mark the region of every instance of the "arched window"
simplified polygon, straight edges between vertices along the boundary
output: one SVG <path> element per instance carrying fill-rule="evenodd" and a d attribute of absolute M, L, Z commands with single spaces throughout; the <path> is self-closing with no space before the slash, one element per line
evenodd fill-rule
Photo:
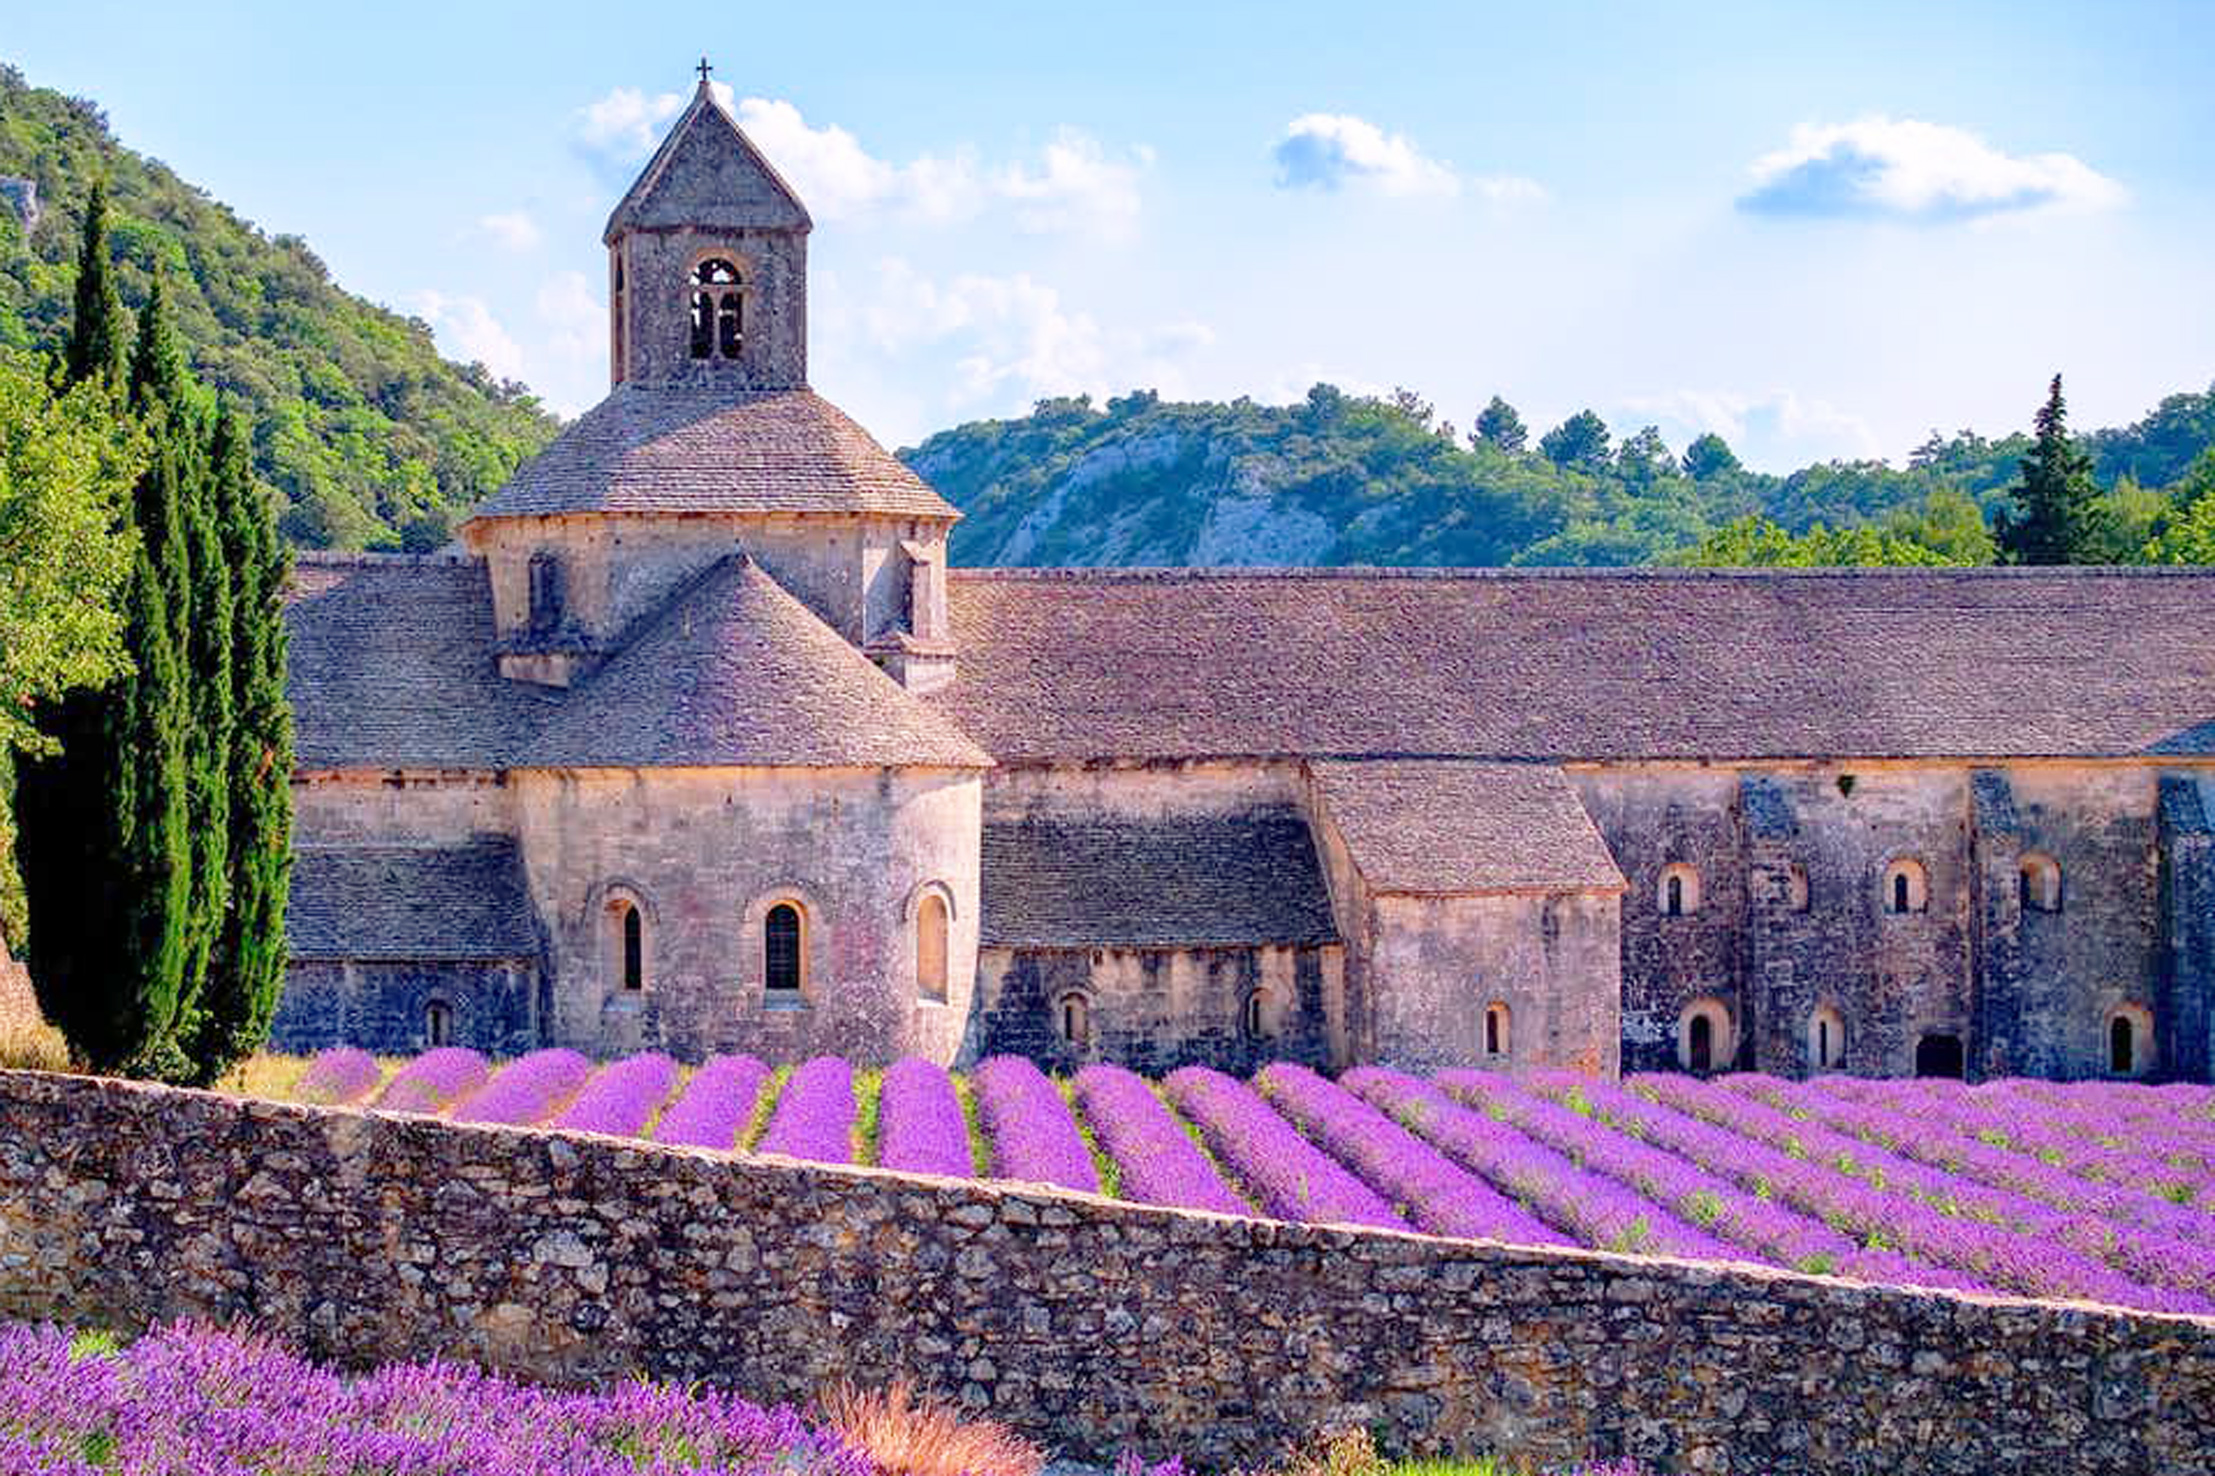
<path fill-rule="evenodd" d="M 1508 1005 L 1502 1002 L 1488 1004 L 1485 1013 L 1484 1051 L 1487 1056 L 1502 1057 L 1510 1055 L 1512 1050 L 1511 1013 Z"/>
<path fill-rule="evenodd" d="M 797 995 L 802 988 L 804 977 L 803 921 L 798 908 L 789 902 L 779 902 L 769 909 L 763 922 L 765 989 L 773 995 Z"/>
<path fill-rule="evenodd" d="M 628 992 L 636 992 L 644 989 L 644 942 L 642 914 L 637 906 L 626 902 L 621 905 L 621 987 Z"/>
<path fill-rule="evenodd" d="M 1817 1071 L 1835 1070 L 1843 1065 L 1845 1052 L 1845 1023 L 1840 1011 L 1828 1005 L 1821 1005 L 1812 1012 L 1808 1024 L 1807 1053 L 1810 1069 Z"/>
<path fill-rule="evenodd" d="M 2110 1011 L 2107 1024 L 2107 1071 L 2114 1076 L 2140 1076 L 2153 1068 L 2153 1024 L 2150 1012 L 2137 1004 L 2125 1004 Z"/>
<path fill-rule="evenodd" d="M 1919 1077 L 1961 1079 L 1965 1076 L 1963 1044 L 1959 1036 L 1951 1034 L 1932 1034 L 1920 1037 L 1916 1046 L 1915 1074 Z"/>
<path fill-rule="evenodd" d="M 1796 864 L 1789 867 L 1786 878 L 1785 900 L 1788 910 L 1799 912 L 1809 911 L 1811 903 L 1811 892 L 1808 874 L 1804 868 Z"/>
<path fill-rule="evenodd" d="M 1091 1034 L 1090 1009 L 1089 1002 L 1083 994 L 1072 992 L 1062 996 L 1057 1003 L 1056 1024 L 1061 1040 L 1071 1046 L 1081 1049 L 1089 1045 Z"/>
<path fill-rule="evenodd" d="M 1671 917 L 1689 915 L 1700 908 L 1700 880 L 1698 870 L 1686 863 L 1671 863 L 1662 869 L 1656 902 L 1662 915 Z"/>
<path fill-rule="evenodd" d="M 1683 1070 L 1701 1074 L 1720 1069 L 1728 1064 L 1732 1054 L 1729 1010 L 1720 1001 L 1712 998 L 1702 998 L 1689 1003 L 1680 1015 L 1678 1038 L 1678 1057 Z"/>
<path fill-rule="evenodd" d="M 533 633 L 545 633 L 558 627 L 562 622 L 565 593 L 563 567 L 559 554 L 543 549 L 532 554 L 528 564 L 529 628 Z"/>
<path fill-rule="evenodd" d="M 921 895 L 916 912 L 916 961 L 918 997 L 924 1000 L 942 1002 L 948 998 L 949 953 L 949 912 L 944 898 L 934 890 Z"/>
<path fill-rule="evenodd" d="M 691 357 L 703 360 L 715 357 L 734 360 L 742 356 L 744 325 L 743 308 L 744 286 L 737 266 L 727 258 L 711 257 L 702 260 L 694 271 L 691 286 Z"/>
<path fill-rule="evenodd" d="M 425 1036 L 428 1047 L 444 1047 L 452 1044 L 454 1037 L 454 1016 L 452 1006 L 444 1001 L 435 999 L 426 1003 L 424 1016 Z"/>
<path fill-rule="evenodd" d="M 1241 1014 L 1241 1026 L 1244 1037 L 1250 1041 L 1264 1041 L 1274 1034 L 1274 1020 L 1273 1001 L 1267 989 L 1255 989 L 1245 997 Z"/>
<path fill-rule="evenodd" d="M 2054 912 L 2060 910 L 2062 898 L 2061 873 L 2057 862 L 2043 853 L 2028 853 L 2021 858 L 2019 869 L 2019 895 L 2022 908 L 2026 911 Z"/>
<path fill-rule="evenodd" d="M 1884 873 L 1881 897 L 1883 911 L 1898 915 L 1924 912 L 1928 906 L 1926 874 L 1919 862 L 1902 858 L 1889 864 Z"/>

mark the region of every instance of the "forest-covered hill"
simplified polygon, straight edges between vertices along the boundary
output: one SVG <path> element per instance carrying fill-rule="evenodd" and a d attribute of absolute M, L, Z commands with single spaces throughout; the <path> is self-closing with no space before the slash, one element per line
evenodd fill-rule
<path fill-rule="evenodd" d="M 1143 391 L 1096 405 L 1085 397 L 1042 400 L 1026 418 L 963 424 L 900 454 L 966 515 L 953 534 L 952 562 L 971 565 L 1375 564 L 1379 565 L 1630 564 L 1672 558 L 1734 520 L 1757 514 L 1796 534 L 1816 524 L 1902 528 L 1921 545 L 1981 562 L 1968 548 L 2016 478 L 2045 377 L 2025 374 L 2024 433 L 1993 441 L 1968 431 L 1931 439 L 1900 469 L 1881 462 L 1830 462 L 1780 476 L 1744 470 L 1722 440 L 1705 435 L 1677 453 L 1650 427 L 1619 440 L 1589 411 L 1541 436 L 1498 400 L 1465 438 L 1412 394 L 1359 398 L 1320 384 L 1294 406 L 1168 402 Z M 2083 437 L 2108 503 L 2114 542 L 2104 561 L 2133 562 L 2172 500 L 2165 494 L 2215 442 L 2215 390 L 2169 396 L 2136 424 Z"/>
<path fill-rule="evenodd" d="M 454 514 L 490 493 L 558 428 L 522 385 L 495 382 L 478 366 L 457 366 L 438 356 L 428 326 L 344 292 L 298 236 L 267 235 L 165 166 L 117 142 L 96 104 L 27 85 L 19 71 L 0 65 L 0 176 L 32 180 L 41 211 L 27 237 L 17 212 L 0 201 L 0 344 L 50 350 L 67 327 L 83 206 L 94 179 L 109 181 L 111 244 L 125 303 L 142 304 L 157 263 L 169 269 L 171 309 L 202 381 L 241 399 L 252 423 L 255 466 L 286 500 L 283 528 L 292 541 L 313 547 L 436 546 Z"/>

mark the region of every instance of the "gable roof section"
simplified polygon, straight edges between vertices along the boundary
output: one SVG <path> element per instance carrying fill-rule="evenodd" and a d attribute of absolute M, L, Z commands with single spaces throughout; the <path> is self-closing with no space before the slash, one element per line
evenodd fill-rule
<path fill-rule="evenodd" d="M 1111 818 L 1034 818 L 986 821 L 982 835 L 980 941 L 987 946 L 1068 948 L 1308 945 L 1338 940 L 1307 822 L 1291 807 L 1267 807 L 1238 815 Z"/>
<path fill-rule="evenodd" d="M 481 561 L 448 557 L 342 556 L 304 554 L 296 564 L 287 594 L 288 692 L 295 714 L 296 765 L 301 770 L 426 767 L 497 768 L 510 764 L 540 721 L 560 704 L 561 694 L 501 678 L 492 649 L 494 625 L 488 579 Z"/>
<path fill-rule="evenodd" d="M 304 847 L 297 852 L 291 876 L 287 924 L 289 951 L 298 960 L 500 960 L 537 958 L 539 945 L 519 851 L 511 838 L 486 837 L 458 847 Z"/>
<path fill-rule="evenodd" d="M 933 699 L 1002 760 L 1225 756 L 1448 757 L 1546 760 L 2215 755 L 2215 573 L 2085 570 L 1632 571 L 952 571 L 948 595 L 959 675 Z"/>
<path fill-rule="evenodd" d="M 471 519 L 580 513 L 647 514 L 796 512 L 869 513 L 952 520 L 958 512 L 835 406 L 807 389 L 747 391 L 672 387 L 648 388 L 626 382 L 565 429 L 472 514 Z"/>
<path fill-rule="evenodd" d="M 1336 827 L 1365 883 L 1377 892 L 1434 895 L 1545 891 L 1620 891 L 1625 882 L 1569 779 L 1553 765 L 1436 760 L 1322 761 L 1311 766 L 1326 821 Z"/>
<path fill-rule="evenodd" d="M 624 231 L 678 228 L 811 230 L 810 216 L 794 191 L 716 100 L 704 80 L 687 108 L 609 218 L 603 237 L 609 245 Z"/>
<path fill-rule="evenodd" d="M 524 751 L 520 767 L 740 766 L 991 767 L 993 760 L 943 715 L 926 705 L 870 662 L 743 554 L 720 561 L 675 595 L 625 649 L 577 688 Z"/>

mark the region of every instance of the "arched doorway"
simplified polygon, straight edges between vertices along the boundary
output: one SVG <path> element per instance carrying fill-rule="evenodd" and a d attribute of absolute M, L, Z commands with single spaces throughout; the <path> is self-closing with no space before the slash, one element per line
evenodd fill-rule
<path fill-rule="evenodd" d="M 1707 1073 L 1713 1069 L 1713 1037 L 1712 1022 L 1705 1013 L 1694 1015 L 1688 1026 L 1687 1066 L 1695 1073 Z"/>
<path fill-rule="evenodd" d="M 1964 1050 L 1960 1037 L 1950 1034 L 1933 1034 L 1920 1037 L 1916 1046 L 1915 1073 L 1917 1077 L 1962 1079 L 1964 1075 Z"/>

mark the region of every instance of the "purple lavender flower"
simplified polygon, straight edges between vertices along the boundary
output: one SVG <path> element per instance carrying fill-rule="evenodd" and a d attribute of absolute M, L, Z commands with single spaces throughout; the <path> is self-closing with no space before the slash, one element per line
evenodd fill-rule
<path fill-rule="evenodd" d="M 809 1060 L 792 1073 L 756 1151 L 827 1163 L 842 1164 L 852 1162 L 852 1130 L 856 1112 L 852 1067 L 843 1058 L 824 1056 Z"/>
<path fill-rule="evenodd" d="M 947 1072 L 938 1065 L 918 1057 L 904 1057 L 884 1073 L 879 1106 L 879 1163 L 886 1168 L 961 1178 L 972 1177 L 973 1167 L 966 1116 Z"/>
<path fill-rule="evenodd" d="M 463 1047 L 441 1047 L 423 1053 L 400 1069 L 371 1104 L 378 1109 L 420 1113 L 439 1113 L 483 1084 L 491 1067 L 480 1053 Z"/>
<path fill-rule="evenodd" d="M 1343 1085 L 1382 1109 L 1455 1160 L 1521 1201 L 1535 1216 L 1591 1246 L 1627 1253 L 1666 1254 L 1717 1260 L 1736 1259 L 1733 1248 L 1623 1185 L 1581 1169 L 1565 1156 L 1535 1142 L 1510 1123 L 1464 1107 L 1437 1086 L 1382 1068 L 1360 1068 L 1343 1076 Z M 1504 1085 L 1506 1078 L 1481 1078 Z"/>
<path fill-rule="evenodd" d="M 562 1393 L 516 1384 L 464 1365 L 408 1364 L 349 1379 L 297 1359 L 270 1343 L 181 1326 L 158 1328 L 116 1354 L 73 1357 L 70 1336 L 51 1327 L 3 1326 L 0 1343 L 0 1468 L 52 1476 L 89 1476 L 86 1450 L 100 1446 L 99 1470 L 240 1476 L 269 1471 L 469 1473 L 473 1476 L 604 1476 L 650 1470 L 661 1476 L 780 1470 L 799 1476 L 873 1476 L 870 1461 L 833 1434 L 813 1428 L 790 1408 L 764 1409 L 728 1395 L 631 1382 L 597 1393 Z"/>
<path fill-rule="evenodd" d="M 1116 1165 L 1122 1196 L 1140 1202 L 1235 1215 L 1252 1215 L 1253 1208 L 1229 1188 L 1209 1160 L 1144 1080 L 1124 1068 L 1096 1063 L 1080 1070 L 1073 1082 L 1076 1098 L 1100 1145 Z"/>
<path fill-rule="evenodd" d="M 1318 1224 L 1356 1224 L 1398 1229 L 1412 1228 L 1373 1190 L 1311 1144 L 1251 1088 L 1223 1074 L 1201 1067 L 1186 1067 L 1172 1073 L 1164 1083 L 1169 1096 L 1199 1129 L 1213 1154 L 1236 1174 L 1269 1216 Z"/>
<path fill-rule="evenodd" d="M 1440 1235 L 1483 1238 L 1533 1245 L 1566 1243 L 1564 1239 L 1481 1179 L 1467 1172 L 1360 1098 L 1300 1065 L 1276 1062 L 1257 1075 L 1253 1085 L 1304 1134 L 1377 1189 L 1392 1196 L 1418 1228 Z"/>
<path fill-rule="evenodd" d="M 979 1064 L 969 1075 L 980 1120 L 990 1139 L 994 1177 L 1096 1192 L 1100 1188 L 1096 1167 L 1068 1105 L 1050 1079 L 1028 1058 L 998 1055 Z"/>
<path fill-rule="evenodd" d="M 597 1071 L 562 1112 L 554 1120 L 552 1126 L 626 1137 L 636 1136 L 670 1095 L 677 1075 L 676 1062 L 661 1053 L 645 1053 L 606 1066 Z"/>
<path fill-rule="evenodd" d="M 502 1067 L 484 1087 L 454 1110 L 452 1120 L 463 1123 L 531 1125 L 542 1121 L 572 1100 L 593 1070 L 590 1060 L 574 1050 L 555 1048 L 533 1052 Z"/>
<path fill-rule="evenodd" d="M 382 1068 L 368 1051 L 352 1046 L 340 1046 L 324 1050 L 311 1059 L 294 1090 L 299 1101 L 327 1105 L 344 1105 L 359 1101 L 377 1086 L 382 1077 Z"/>
<path fill-rule="evenodd" d="M 701 1146 L 727 1151 L 738 1147 L 738 1135 L 751 1120 L 762 1088 L 770 1073 L 765 1064 L 751 1056 L 719 1055 L 711 1058 L 692 1075 L 684 1090 L 656 1124 L 651 1139 L 662 1143 Z"/>

